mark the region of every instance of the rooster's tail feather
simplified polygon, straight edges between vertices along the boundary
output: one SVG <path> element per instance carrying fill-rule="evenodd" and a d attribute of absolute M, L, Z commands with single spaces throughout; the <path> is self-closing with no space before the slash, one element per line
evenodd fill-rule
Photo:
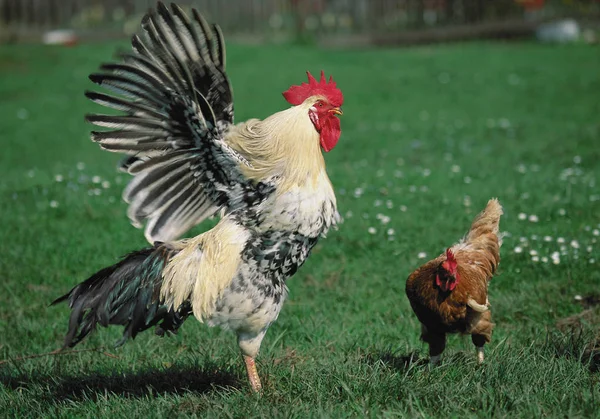
<path fill-rule="evenodd" d="M 134 338 L 139 332 L 156 325 L 156 334 L 163 335 L 165 331 L 176 332 L 191 311 L 189 304 L 184 304 L 175 310 L 166 306 L 160 299 L 160 290 L 162 283 L 162 270 L 174 252 L 162 244 L 156 243 L 155 246 L 131 253 L 118 263 L 110 267 L 101 270 L 75 287 L 68 293 L 52 302 L 53 305 L 67 300 L 71 310 L 68 333 L 65 338 L 64 347 L 73 347 L 94 330 L 98 324 L 105 327 L 111 324 L 123 325 L 125 328 L 122 339 L 116 345 L 123 344 L 129 337 Z"/>

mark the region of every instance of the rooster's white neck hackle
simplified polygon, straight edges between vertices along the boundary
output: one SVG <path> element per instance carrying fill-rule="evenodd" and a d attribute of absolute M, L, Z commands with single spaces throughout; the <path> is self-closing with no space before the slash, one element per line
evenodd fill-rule
<path fill-rule="evenodd" d="M 320 137 L 309 117 L 309 110 L 319 98 L 313 97 L 308 99 L 302 104 L 274 114 L 263 120 L 253 119 L 239 125 L 228 136 L 226 140 L 235 149 L 252 162 L 252 167 L 243 167 L 246 176 L 253 179 L 262 180 L 275 176 L 281 179 L 279 191 L 283 192 L 295 186 L 315 186 L 325 168 L 325 164 L 320 145 Z"/>

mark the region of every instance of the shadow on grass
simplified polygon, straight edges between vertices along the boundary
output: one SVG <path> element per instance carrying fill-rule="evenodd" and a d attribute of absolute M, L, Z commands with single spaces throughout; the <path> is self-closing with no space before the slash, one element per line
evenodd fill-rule
<path fill-rule="evenodd" d="M 367 354 L 363 359 L 369 364 L 374 365 L 378 363 L 381 363 L 393 369 L 401 371 L 407 371 L 413 368 L 427 365 L 428 359 L 420 356 L 417 351 L 415 351 L 405 354 L 400 353 L 389 350 L 385 350 L 381 351 L 377 351 Z"/>
<path fill-rule="evenodd" d="M 243 386 L 235 375 L 228 371 L 223 372 L 211 367 L 206 367 L 199 369 L 190 366 L 180 367 L 175 366 L 167 369 L 146 370 L 138 372 L 105 374 L 100 372 L 85 373 L 75 376 L 64 376 L 35 373 L 25 374 L 11 374 L 9 370 L 0 371 L 0 382 L 6 387 L 14 390 L 27 389 L 52 403 L 57 403 L 62 401 L 95 400 L 108 394 L 112 394 L 127 398 L 132 397 L 136 398 L 151 396 L 156 397 L 191 392 L 200 394 L 227 389 L 239 389 Z"/>
<path fill-rule="evenodd" d="M 578 360 L 582 363 L 587 366 L 590 371 L 595 373 L 600 372 L 600 308 L 597 303 L 600 299 L 597 295 L 591 297 L 589 301 L 584 303 L 584 307 L 591 307 L 579 313 L 559 320 L 556 325 L 557 330 L 552 330 L 548 332 L 545 346 L 557 357 L 564 357 Z"/>

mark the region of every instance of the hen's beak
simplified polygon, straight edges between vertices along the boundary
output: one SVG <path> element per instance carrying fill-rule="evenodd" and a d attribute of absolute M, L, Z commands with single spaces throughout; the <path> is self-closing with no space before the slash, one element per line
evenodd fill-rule
<path fill-rule="evenodd" d="M 338 107 L 331 109 L 330 112 L 337 115 L 343 115 L 343 111 L 342 111 L 341 107 Z"/>

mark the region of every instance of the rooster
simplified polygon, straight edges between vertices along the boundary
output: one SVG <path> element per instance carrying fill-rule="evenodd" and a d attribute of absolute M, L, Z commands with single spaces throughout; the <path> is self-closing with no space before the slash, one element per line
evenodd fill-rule
<path fill-rule="evenodd" d="M 88 122 L 110 130 L 92 132 L 92 139 L 104 149 L 127 154 L 121 167 L 134 176 L 124 191 L 130 219 L 138 227 L 146 220 L 145 236 L 152 246 L 129 254 L 116 264 L 101 270 L 52 303 L 67 301 L 71 311 L 64 347 L 73 347 L 98 326 L 124 325 L 122 342 L 153 326 L 158 335 L 176 331 L 190 314 L 208 325 L 235 331 L 252 389 L 260 392 L 262 385 L 254 362 L 268 327 L 276 320 L 288 293 L 286 282 L 306 260 L 319 238 L 340 221 L 334 192 L 326 171 L 322 150 L 327 152 L 334 148 L 341 134 L 339 118 L 343 97 L 332 78 L 327 81 L 322 71 L 319 82 L 308 72 L 308 82 L 288 88 L 282 95 L 293 106 L 261 120 L 255 119 L 234 125 L 231 87 L 225 71 L 225 47 L 218 25 L 209 25 L 195 9 L 189 18 L 177 5 L 159 4 L 142 19 L 141 33 L 132 37 L 133 52 L 121 54 L 122 62 L 102 65 L 102 72 L 89 76 L 92 81 L 118 95 L 87 91 L 91 101 L 126 113 L 122 115 L 87 115 Z M 193 238 L 177 239 L 190 228 L 218 212 L 221 216 L 215 227 Z"/>
<path fill-rule="evenodd" d="M 469 231 L 464 239 L 446 250 L 443 254 L 421 266 L 408 277 L 406 284 L 406 292 L 412 307 L 422 326 L 421 339 L 429 344 L 430 364 L 437 364 L 446 346 L 446 333 L 455 333 L 470 334 L 477 351 L 478 362 L 482 363 L 484 359 L 484 344 L 490 342 L 493 328 L 488 293 L 488 284 L 495 272 L 500 261 L 499 251 L 502 241 L 498 233 L 500 217 L 504 213 L 497 199 L 491 199 L 484 210 L 474 220 Z"/>

